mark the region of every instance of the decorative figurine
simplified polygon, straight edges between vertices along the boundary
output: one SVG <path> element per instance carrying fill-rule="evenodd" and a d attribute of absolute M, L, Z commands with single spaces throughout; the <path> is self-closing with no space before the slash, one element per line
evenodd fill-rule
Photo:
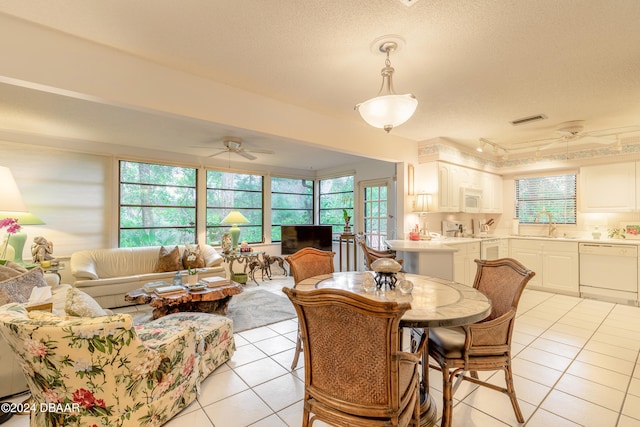
<path fill-rule="evenodd" d="M 34 237 L 34 243 L 32 244 L 31 251 L 33 258 L 33 263 L 39 263 L 46 260 L 52 260 L 55 258 L 52 256 L 53 250 L 53 243 L 41 236 Z"/>
<path fill-rule="evenodd" d="M 228 232 L 224 232 L 222 236 L 221 243 L 221 247 L 222 251 L 224 254 L 228 254 L 231 252 L 232 246 L 232 242 L 230 234 Z"/>

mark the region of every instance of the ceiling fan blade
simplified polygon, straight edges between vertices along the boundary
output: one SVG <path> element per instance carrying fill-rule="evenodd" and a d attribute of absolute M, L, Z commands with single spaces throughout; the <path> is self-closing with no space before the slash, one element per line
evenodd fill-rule
<path fill-rule="evenodd" d="M 274 152 L 270 150 L 258 149 L 248 149 L 246 150 L 242 150 L 245 152 L 255 153 L 264 154 L 275 154 Z"/>
<path fill-rule="evenodd" d="M 250 160 L 254 160 L 258 158 L 250 154 L 243 150 L 239 150 L 235 152 L 243 157 L 244 157 Z"/>
<path fill-rule="evenodd" d="M 584 135 L 597 137 L 602 136 L 607 136 L 635 132 L 640 132 L 640 126 L 626 126 L 626 127 L 606 129 L 602 130 L 586 132 L 585 131 Z"/>
<path fill-rule="evenodd" d="M 521 141 L 510 144 L 509 143 L 510 146 L 527 145 L 531 145 L 547 141 L 554 141 L 554 143 L 558 141 L 560 139 L 556 138 L 545 138 L 541 139 L 538 139 Z"/>
<path fill-rule="evenodd" d="M 210 155 L 206 157 L 214 157 L 224 153 L 226 153 L 229 151 L 227 150 L 222 150 L 218 152 Z"/>
<path fill-rule="evenodd" d="M 617 138 L 614 136 L 598 136 L 598 137 L 590 135 L 586 135 L 579 138 L 581 142 L 582 143 L 607 144 L 611 144 L 616 142 Z"/>

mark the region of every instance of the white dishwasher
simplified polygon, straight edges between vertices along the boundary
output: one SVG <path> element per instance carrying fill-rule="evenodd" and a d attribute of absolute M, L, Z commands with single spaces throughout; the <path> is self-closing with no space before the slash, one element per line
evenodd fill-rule
<path fill-rule="evenodd" d="M 579 243 L 580 267 L 580 294 L 585 297 L 595 297 L 599 299 L 605 299 L 632 305 L 638 305 L 638 249 L 636 245 L 597 243 Z"/>

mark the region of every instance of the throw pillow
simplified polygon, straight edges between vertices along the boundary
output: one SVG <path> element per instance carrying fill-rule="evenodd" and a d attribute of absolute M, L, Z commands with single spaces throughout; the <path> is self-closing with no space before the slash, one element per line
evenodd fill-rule
<path fill-rule="evenodd" d="M 29 270 L 28 269 L 21 265 L 11 261 L 7 261 L 5 265 L 5 266 L 17 271 L 20 273 L 25 273 Z"/>
<path fill-rule="evenodd" d="M 177 245 L 170 251 L 162 245 L 159 252 L 159 258 L 158 262 L 156 266 L 155 272 L 165 272 L 181 270 L 183 269 L 179 250 Z"/>
<path fill-rule="evenodd" d="M 221 255 L 217 253 L 214 247 L 208 245 L 204 245 L 202 252 L 205 262 L 205 267 L 213 267 L 218 266 L 223 263 L 223 259 Z"/>
<path fill-rule="evenodd" d="M 194 268 L 202 268 L 205 266 L 205 262 L 198 245 L 185 244 L 185 249 L 183 254 L 182 261 L 183 268 L 187 269 Z"/>
<path fill-rule="evenodd" d="M 106 316 L 108 314 L 91 296 L 76 288 L 72 288 L 68 290 L 65 308 L 67 315 L 82 317 L 91 317 Z"/>
<path fill-rule="evenodd" d="M 27 303 L 34 287 L 43 287 L 47 286 L 42 269 L 38 268 L 35 268 L 26 272 L 2 281 L 0 281 L 0 306 L 11 302 L 22 303 Z"/>

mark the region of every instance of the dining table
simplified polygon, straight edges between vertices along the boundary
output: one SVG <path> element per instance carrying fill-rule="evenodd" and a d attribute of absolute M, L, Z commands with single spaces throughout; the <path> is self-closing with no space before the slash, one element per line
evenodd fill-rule
<path fill-rule="evenodd" d="M 470 286 L 447 280 L 415 274 L 400 273 L 396 286 L 403 280 L 409 281 L 414 285 L 409 292 L 399 286 L 391 287 L 387 284 L 370 289 L 368 286 L 365 291 L 365 281 L 370 281 L 375 272 L 359 271 L 349 271 L 313 276 L 298 283 L 295 289 L 304 290 L 327 288 L 347 290 L 374 300 L 384 301 L 410 302 L 411 308 L 404 313 L 399 324 L 403 328 L 410 328 L 413 344 L 424 333 L 428 334 L 428 328 L 436 327 L 460 326 L 477 322 L 488 316 L 492 310 L 491 302 L 484 293 Z M 428 373 L 428 352 L 426 348 L 422 358 L 421 393 L 421 426 L 433 426 L 437 419 L 436 403 L 429 394 Z"/>

